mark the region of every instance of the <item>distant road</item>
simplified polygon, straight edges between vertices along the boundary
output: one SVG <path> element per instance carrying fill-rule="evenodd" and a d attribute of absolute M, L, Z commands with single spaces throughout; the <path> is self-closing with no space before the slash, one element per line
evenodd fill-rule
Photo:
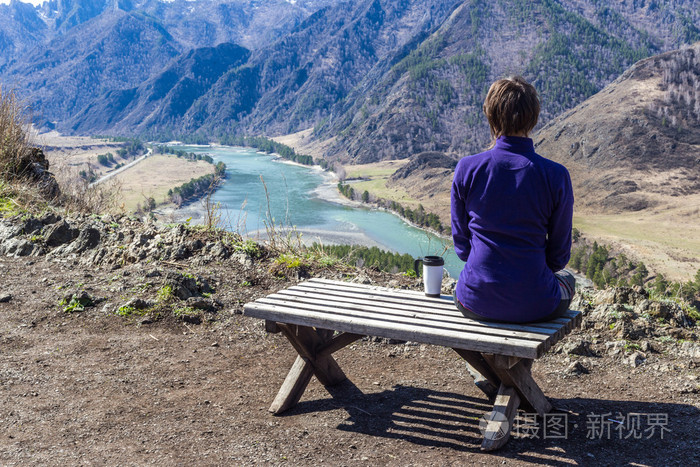
<path fill-rule="evenodd" d="M 147 153 L 144 155 L 123 166 L 116 170 L 107 174 L 104 176 L 93 182 L 89 186 L 91 187 L 101 183 L 109 179 L 127 169 L 132 167 L 146 158 L 151 155 L 152 149 L 148 147 Z"/>

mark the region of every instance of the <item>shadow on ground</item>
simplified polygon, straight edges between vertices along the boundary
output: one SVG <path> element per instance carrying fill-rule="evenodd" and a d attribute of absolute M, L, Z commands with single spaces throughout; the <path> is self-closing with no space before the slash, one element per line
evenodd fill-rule
<path fill-rule="evenodd" d="M 489 454 L 496 458 L 513 459 L 545 465 L 625 465 L 633 464 L 656 465 L 700 465 L 700 455 L 696 449 L 700 433 L 700 409 L 692 405 L 681 404 L 572 398 L 568 399 L 550 399 L 557 411 L 543 419 L 521 411 L 511 429 L 511 439 L 503 449 Z M 381 392 L 365 394 L 349 380 L 337 386 L 328 388 L 331 398 L 302 402 L 282 416 L 288 416 L 332 410 L 341 408 L 348 412 L 347 420 L 337 426 L 338 430 L 401 440 L 423 446 L 446 448 L 464 452 L 476 452 L 480 451 L 481 435 L 478 421 L 491 407 L 486 399 L 455 393 L 398 385 Z"/>

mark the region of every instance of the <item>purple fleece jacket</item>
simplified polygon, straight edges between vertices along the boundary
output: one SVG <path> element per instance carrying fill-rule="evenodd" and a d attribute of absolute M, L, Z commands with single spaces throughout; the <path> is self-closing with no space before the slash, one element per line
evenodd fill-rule
<path fill-rule="evenodd" d="M 455 294 L 464 307 L 479 315 L 493 319 L 514 322 L 528 322 L 542 318 L 554 311 L 560 300 L 560 291 L 554 272 L 564 268 L 570 257 L 573 204 L 574 200 L 569 173 L 565 167 L 535 153 L 532 139 L 520 137 L 499 137 L 494 148 L 482 153 L 461 159 L 455 168 L 451 197 L 452 232 L 456 254 L 466 263 L 460 275 Z"/>

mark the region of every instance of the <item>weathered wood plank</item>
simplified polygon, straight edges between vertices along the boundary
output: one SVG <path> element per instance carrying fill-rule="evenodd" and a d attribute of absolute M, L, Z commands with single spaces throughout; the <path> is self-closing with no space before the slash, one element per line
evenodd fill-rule
<path fill-rule="evenodd" d="M 305 390 L 313 374 L 311 366 L 304 358 L 298 356 L 289 372 L 272 404 L 268 410 L 275 414 L 280 414 L 297 404 Z"/>
<path fill-rule="evenodd" d="M 516 389 L 521 398 L 521 404 L 525 405 L 527 409 L 532 409 L 541 416 L 551 411 L 552 407 L 537 384 L 532 377 L 530 370 L 531 363 L 529 363 L 524 359 L 510 369 L 504 369 L 497 367 L 495 360 L 493 355 L 483 354 L 484 357 L 504 385 L 512 387 Z"/>
<path fill-rule="evenodd" d="M 295 314 L 301 317 L 308 316 L 313 312 L 318 313 L 331 322 L 344 318 L 351 320 L 357 324 L 362 324 L 370 328 L 377 326 L 388 328 L 400 326 L 409 326 L 418 331 L 426 330 L 450 332 L 462 338 L 467 338 L 475 340 L 486 340 L 491 342 L 508 341 L 516 343 L 527 341 L 537 345 L 541 344 L 544 340 L 524 339 L 516 333 L 512 335 L 504 335 L 488 328 L 474 328 L 453 323 L 435 323 L 418 319 L 405 317 L 395 317 L 385 314 L 369 313 L 359 309 L 349 310 L 340 310 L 331 306 L 311 305 L 307 303 L 296 304 L 284 301 L 279 301 L 272 299 L 263 299 L 256 303 L 267 306 L 275 306 L 289 311 L 296 310 Z M 317 326 L 323 323 L 317 322 Z"/>
<path fill-rule="evenodd" d="M 339 383 L 347 378 L 340 368 L 337 363 L 330 354 L 320 355 L 316 354 L 316 349 L 320 348 L 324 343 L 322 339 L 314 330 L 309 327 L 284 324 L 278 322 L 278 326 L 301 357 L 303 358 L 310 364 L 314 374 L 324 386 L 330 386 Z"/>
<path fill-rule="evenodd" d="M 385 307 L 411 307 L 421 310 L 425 313 L 433 313 L 466 319 L 455 307 L 451 296 L 444 296 L 440 298 L 427 297 L 422 294 L 415 296 L 406 296 L 407 291 L 396 289 L 386 289 L 390 292 L 377 290 L 369 286 L 357 285 L 349 289 L 344 287 L 331 287 L 331 283 L 319 288 L 315 282 L 311 283 L 307 281 L 281 291 L 277 293 L 291 293 L 299 296 L 310 295 L 315 293 L 329 300 L 342 301 L 368 300 Z M 523 329 L 532 332 L 545 332 L 549 329 L 560 329 L 565 321 L 557 323 L 548 321 L 539 323 L 487 323 L 515 330 Z M 476 323 L 486 323 L 482 321 L 472 320 Z M 333 283 L 343 285 L 344 283 Z"/>
<path fill-rule="evenodd" d="M 498 387 L 502 382 L 484 359 L 480 353 L 463 349 L 454 348 L 453 350 L 472 366 L 477 371 L 496 387 Z"/>
<path fill-rule="evenodd" d="M 318 351 L 319 355 L 329 355 L 364 337 L 363 335 L 345 332 L 340 334 L 322 346 Z"/>
<path fill-rule="evenodd" d="M 424 307 L 419 304 L 409 303 L 403 303 L 399 301 L 391 302 L 378 302 L 373 295 L 364 294 L 345 296 L 335 296 L 326 294 L 320 291 L 302 291 L 292 288 L 269 295 L 265 298 L 283 296 L 292 301 L 309 301 L 309 303 L 316 303 L 320 301 L 326 304 L 336 304 L 340 307 L 348 305 L 367 305 L 383 311 L 391 312 L 396 310 L 400 311 L 418 313 L 422 317 L 431 318 L 446 321 L 456 321 L 477 326 L 509 330 L 519 332 L 552 335 L 561 330 L 563 324 L 549 324 L 541 326 L 537 323 L 531 324 L 489 323 L 483 321 L 471 320 L 463 315 L 451 304 L 451 310 L 437 310 Z"/>
<path fill-rule="evenodd" d="M 281 332 L 275 321 L 265 320 L 265 331 L 269 333 L 277 333 Z"/>
<path fill-rule="evenodd" d="M 493 409 L 490 413 L 490 419 L 486 425 L 485 429 L 484 438 L 481 445 L 481 450 L 486 451 L 493 451 L 505 445 L 509 439 L 512 426 L 520 403 L 520 399 L 514 388 L 501 384 L 498 394 L 494 403 Z"/>
<path fill-rule="evenodd" d="M 516 357 L 512 357 L 500 355 L 494 355 L 494 362 L 496 367 L 504 369 L 510 369 L 518 363 L 521 359 Z"/>
<path fill-rule="evenodd" d="M 409 325 L 400 322 L 376 321 L 366 321 L 354 316 L 338 315 L 285 306 L 256 302 L 246 305 L 245 311 L 248 316 L 306 326 L 332 327 L 339 331 L 426 343 L 454 348 L 461 348 L 469 350 L 529 358 L 537 358 L 541 355 L 543 346 L 541 342 L 503 337 L 496 337 L 483 334 L 475 335 L 471 333 L 444 329 L 437 329 L 420 325 Z"/>
<path fill-rule="evenodd" d="M 458 319 L 441 319 L 415 311 L 405 311 L 398 309 L 389 309 L 379 306 L 348 303 L 338 304 L 319 299 L 302 298 L 281 294 L 273 294 L 255 302 L 273 304 L 283 306 L 288 306 L 329 313 L 331 315 L 347 315 L 366 318 L 370 320 L 389 321 L 396 321 L 411 324 L 418 324 L 431 327 L 457 330 L 479 334 L 485 334 L 543 342 L 549 338 L 550 334 L 524 332 L 486 326 L 481 324 L 473 324 L 466 322 L 466 318 Z"/>

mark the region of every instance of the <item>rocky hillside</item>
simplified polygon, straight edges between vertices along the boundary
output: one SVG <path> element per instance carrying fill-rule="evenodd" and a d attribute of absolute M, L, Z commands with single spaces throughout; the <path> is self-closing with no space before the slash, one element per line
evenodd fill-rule
<path fill-rule="evenodd" d="M 297 409 L 280 418 L 266 412 L 296 353 L 282 335 L 265 333 L 262 321 L 242 315 L 243 304 L 312 276 L 399 287 L 421 288 L 418 279 L 341 266 L 302 265 L 247 245 L 228 243 L 199 229 L 147 224 L 121 217 L 54 215 L 0 220 L 0 346 L 0 407 L 12 407 L 0 416 L 0 464 L 78 464 L 88 459 L 101 463 L 146 464 L 169 458 L 197 466 L 202 463 L 248 465 L 291 463 L 295 465 L 333 465 L 340 458 L 356 464 L 491 465 L 494 453 L 480 453 L 477 422 L 489 409 L 488 401 L 473 383 L 461 359 L 447 348 L 364 337 L 336 355 L 351 383 L 334 387 L 331 397 L 319 382 L 312 380 Z M 690 325 L 688 313 L 673 304 L 654 301 L 642 290 L 620 289 L 601 292 L 583 291 L 573 304 L 584 312 L 584 323 L 533 364 L 533 376 L 554 405 L 568 416 L 568 439 L 547 439 L 519 434 L 497 453 L 499 461 L 551 464 L 633 463 L 657 465 L 695 465 L 700 458 L 696 452 L 700 398 L 700 349 L 697 326 Z M 591 414 L 640 421 L 639 437 L 617 438 L 635 432 L 614 430 L 610 439 L 588 435 Z M 668 417 L 654 434 L 647 416 Z M 531 423 L 531 417 L 521 415 L 519 422 Z M 11 244 L 26 246 L 20 249 L 6 248 Z"/>
<path fill-rule="evenodd" d="M 535 139 L 538 152 L 567 166 L 572 173 L 579 207 L 616 211 L 639 210 L 656 205 L 663 200 L 700 194 L 700 130 L 698 124 L 700 113 L 700 95 L 697 90 L 700 79 L 700 42 L 696 45 L 650 58 L 637 63 L 602 91 L 580 105 L 558 117 L 539 131 Z"/>

